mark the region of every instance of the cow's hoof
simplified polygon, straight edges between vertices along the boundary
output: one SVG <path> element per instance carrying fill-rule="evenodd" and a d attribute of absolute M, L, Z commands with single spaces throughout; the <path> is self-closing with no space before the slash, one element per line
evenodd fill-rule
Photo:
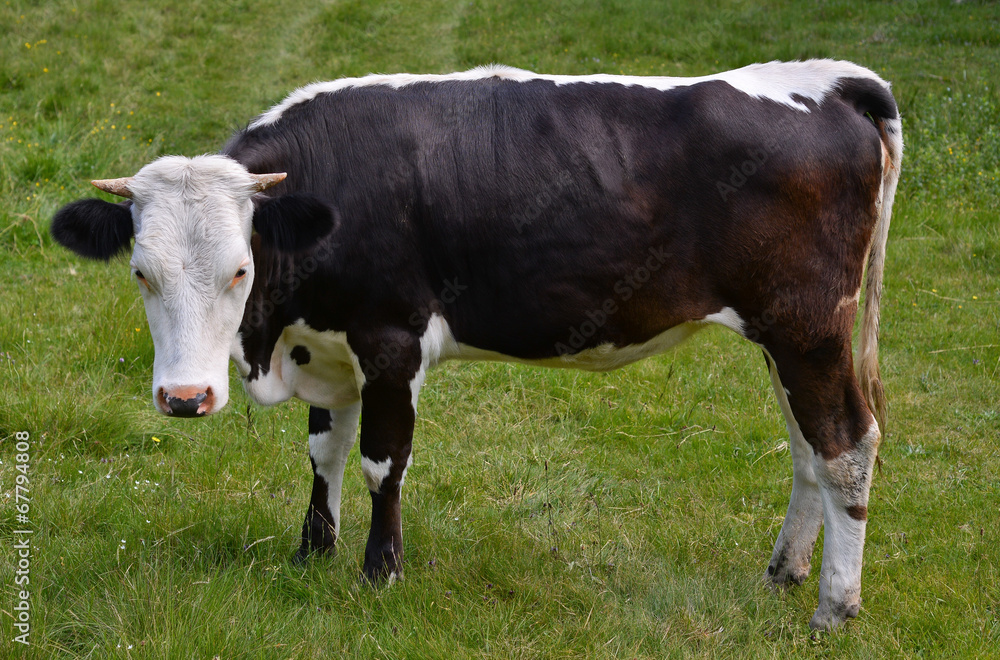
<path fill-rule="evenodd" d="M 381 586 L 391 584 L 397 580 L 402 578 L 402 569 L 394 555 L 391 552 L 387 553 L 373 553 L 367 556 L 363 568 L 362 579 L 374 586 Z"/>
<path fill-rule="evenodd" d="M 860 610 L 860 602 L 856 602 L 849 604 L 843 604 L 832 606 L 825 604 L 821 604 L 817 609 L 809 623 L 811 629 L 821 631 L 831 631 L 835 630 L 844 624 L 848 618 L 853 618 L 857 616 Z"/>
<path fill-rule="evenodd" d="M 381 543 L 373 542 L 370 538 L 366 548 L 363 569 L 363 578 L 373 585 L 381 585 L 390 584 L 402 575 L 402 551 L 396 549 L 402 544 L 394 544 L 390 538 Z"/>
<path fill-rule="evenodd" d="M 390 567 L 384 563 L 378 566 L 368 566 L 366 563 L 362 573 L 362 579 L 373 586 L 378 586 L 389 585 L 393 583 L 398 579 L 402 579 L 403 573 L 401 567 Z"/>
<path fill-rule="evenodd" d="M 803 584 L 809 575 L 812 566 L 807 562 L 798 566 L 792 566 L 787 562 L 776 565 L 774 564 L 769 565 L 763 577 L 764 584 L 775 590 L 785 590 L 791 587 Z"/>
<path fill-rule="evenodd" d="M 301 547 L 292 555 L 291 561 L 295 565 L 300 566 L 305 564 L 310 557 L 311 553 L 308 549 Z"/>
<path fill-rule="evenodd" d="M 397 569 L 387 574 L 383 573 L 375 575 L 370 575 L 367 571 L 363 571 L 358 580 L 363 584 L 376 588 L 383 587 L 387 587 L 403 579 L 403 574 L 401 570 Z"/>

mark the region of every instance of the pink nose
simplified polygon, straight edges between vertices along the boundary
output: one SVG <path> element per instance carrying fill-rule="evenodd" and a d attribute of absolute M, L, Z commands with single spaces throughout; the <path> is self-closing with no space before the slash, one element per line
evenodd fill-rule
<path fill-rule="evenodd" d="M 161 387 L 157 390 L 156 398 L 160 411 L 166 414 L 178 417 L 192 417 L 203 416 L 213 410 L 215 401 L 213 392 L 211 387 L 202 388 L 198 387 L 178 387 L 167 390 Z"/>

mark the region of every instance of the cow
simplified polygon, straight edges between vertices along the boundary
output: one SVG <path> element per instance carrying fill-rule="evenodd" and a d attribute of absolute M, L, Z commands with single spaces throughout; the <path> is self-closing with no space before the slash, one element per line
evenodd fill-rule
<path fill-rule="evenodd" d="M 157 411 L 180 418 L 217 412 L 228 400 L 228 362 L 232 359 L 251 399 L 268 406 L 296 396 L 309 403 L 309 448 L 314 480 L 296 559 L 333 549 L 339 530 L 343 471 L 360 423 L 361 467 L 373 504 L 362 574 L 375 584 L 401 576 L 403 552 L 400 496 L 409 465 L 418 398 L 427 370 L 447 360 L 497 360 L 603 372 L 662 352 L 709 324 L 722 324 L 761 348 L 787 428 L 794 472 L 790 503 L 763 580 L 782 587 L 804 582 L 821 525 L 826 531 L 813 629 L 833 629 L 858 613 L 869 490 L 887 409 L 877 358 L 880 301 L 887 236 L 902 157 L 901 120 L 888 84 L 869 70 L 846 61 L 767 62 L 700 78 L 544 75 L 496 65 L 445 75 L 372 75 L 304 86 L 236 132 L 216 155 L 160 157 L 130 177 L 93 182 L 124 201 L 80 200 L 60 209 L 51 223 L 54 239 L 82 256 L 106 260 L 132 247 L 130 266 L 143 299 L 154 345 L 152 396 Z M 865 288 L 856 359 L 851 336 Z"/>

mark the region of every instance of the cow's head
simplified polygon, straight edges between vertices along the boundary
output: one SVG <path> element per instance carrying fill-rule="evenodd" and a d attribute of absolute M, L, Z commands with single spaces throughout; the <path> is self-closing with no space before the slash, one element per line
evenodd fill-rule
<path fill-rule="evenodd" d="M 298 250 L 331 231 L 334 223 L 334 210 L 317 198 L 299 194 L 265 198 L 262 191 L 281 182 L 286 174 L 253 174 L 231 158 L 215 155 L 192 158 L 164 157 L 144 167 L 134 177 L 93 182 L 99 189 L 128 199 L 118 205 L 97 199 L 80 200 L 61 209 L 52 222 L 52 234 L 58 242 L 84 257 L 105 260 L 128 249 L 131 239 L 135 238 L 130 265 L 143 298 L 155 351 L 152 394 L 156 409 L 165 414 L 187 417 L 206 415 L 220 410 L 228 400 L 228 364 L 231 353 L 242 354 L 237 333 L 255 276 L 250 244 L 252 229 L 256 228 L 264 245 L 281 250 Z"/>

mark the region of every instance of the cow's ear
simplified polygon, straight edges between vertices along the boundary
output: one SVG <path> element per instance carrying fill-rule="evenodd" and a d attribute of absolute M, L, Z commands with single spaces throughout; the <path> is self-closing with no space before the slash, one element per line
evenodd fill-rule
<path fill-rule="evenodd" d="M 116 255 L 127 250 L 134 232 L 130 201 L 119 203 L 112 203 L 97 199 L 86 199 L 69 204 L 58 211 L 54 217 L 51 226 L 51 234 L 57 242 L 77 254 L 87 258 L 107 260 Z"/>
<path fill-rule="evenodd" d="M 314 247 L 338 225 L 339 214 L 335 208 L 320 198 L 305 193 L 293 193 L 273 198 L 266 198 L 256 201 L 253 219 L 253 226 L 260 235 L 264 243 L 283 251 L 298 252 Z"/>

